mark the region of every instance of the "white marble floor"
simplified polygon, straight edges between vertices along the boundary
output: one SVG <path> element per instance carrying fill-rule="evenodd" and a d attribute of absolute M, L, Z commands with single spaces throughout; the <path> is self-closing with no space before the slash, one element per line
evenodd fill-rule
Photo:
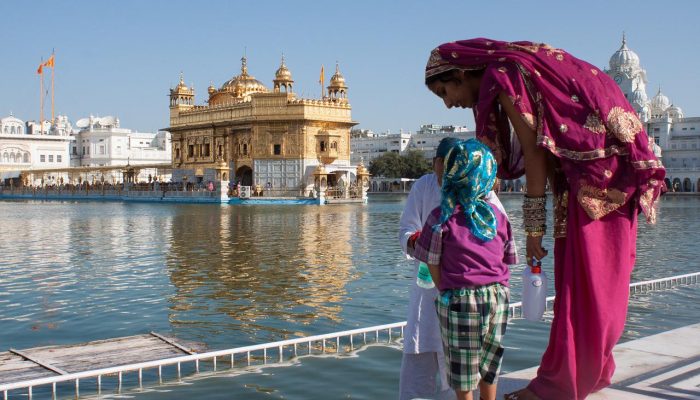
<path fill-rule="evenodd" d="M 620 344 L 615 347 L 614 354 L 617 367 L 611 386 L 587 398 L 592 400 L 683 399 L 700 399 L 700 323 Z M 501 376 L 499 380 L 499 399 L 506 393 L 511 392 L 523 387 L 535 376 L 537 366 Z"/>

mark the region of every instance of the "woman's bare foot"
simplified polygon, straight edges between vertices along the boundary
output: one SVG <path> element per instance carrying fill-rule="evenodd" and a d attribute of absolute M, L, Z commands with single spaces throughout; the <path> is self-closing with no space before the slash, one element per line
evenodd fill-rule
<path fill-rule="evenodd" d="M 523 388 L 523 389 L 504 395 L 504 400 L 541 400 L 540 398 L 527 388 Z"/>

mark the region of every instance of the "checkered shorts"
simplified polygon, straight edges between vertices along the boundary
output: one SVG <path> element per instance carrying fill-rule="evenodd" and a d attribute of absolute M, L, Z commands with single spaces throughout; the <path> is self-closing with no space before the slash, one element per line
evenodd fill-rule
<path fill-rule="evenodd" d="M 470 391 L 476 389 L 481 378 L 488 384 L 496 384 L 504 349 L 501 342 L 507 326 L 509 306 L 509 287 L 496 283 L 472 289 L 455 289 L 443 291 L 436 300 L 436 304 L 447 366 L 449 384 L 454 390 Z"/>

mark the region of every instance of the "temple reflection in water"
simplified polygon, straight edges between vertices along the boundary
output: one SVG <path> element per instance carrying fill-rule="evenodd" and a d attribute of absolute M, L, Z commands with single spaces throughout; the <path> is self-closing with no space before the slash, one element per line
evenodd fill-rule
<path fill-rule="evenodd" d="M 302 335 L 303 327 L 322 319 L 338 323 L 344 302 L 349 300 L 347 284 L 359 278 L 353 266 L 353 234 L 357 242 L 363 242 L 356 236 L 365 236 L 368 223 L 367 214 L 350 206 L 340 206 L 320 212 L 314 207 L 277 207 L 272 211 L 269 206 L 256 207 L 225 207 L 213 214 L 211 208 L 192 205 L 174 217 L 169 240 L 171 249 L 167 259 L 167 266 L 174 292 L 170 300 L 170 320 L 174 327 L 196 324 L 207 325 L 205 331 L 231 331 L 232 336 L 243 331 L 251 337 L 258 331 L 289 337 Z M 220 318 L 224 313 L 229 319 Z"/>

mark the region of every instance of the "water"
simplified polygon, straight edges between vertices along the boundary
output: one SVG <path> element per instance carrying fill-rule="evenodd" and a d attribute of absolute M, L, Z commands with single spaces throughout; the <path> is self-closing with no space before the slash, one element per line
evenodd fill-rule
<path fill-rule="evenodd" d="M 0 211 L 0 350 L 82 342 L 153 331 L 206 344 L 211 349 L 228 348 L 406 320 L 407 289 L 414 280 L 413 267 L 403 260 L 397 240 L 397 227 L 403 204 L 400 198 L 389 201 L 370 201 L 368 205 L 300 206 L 234 206 L 77 202 L 1 201 Z M 141 399 L 204 398 L 395 398 L 401 354 L 397 349 L 374 346 L 350 358 L 306 358 L 289 367 L 267 369 L 233 378 L 227 374 L 189 380 L 184 384 L 151 385 L 142 392 L 134 390 L 127 393 Z M 662 200 L 658 225 L 639 224 L 637 261 L 633 281 L 700 271 L 700 262 L 694 247 L 700 227 L 700 197 L 667 197 Z M 623 341 L 700 321 L 697 286 L 633 296 Z M 536 365 L 547 341 L 548 324 L 518 320 L 509 325 L 504 372 Z M 519 197 L 504 196 L 502 200 L 511 218 L 521 254 L 524 250 Z M 513 268 L 512 300 L 519 301 L 521 265 Z M 542 267 L 552 277 L 552 257 L 546 257 Z M 551 239 L 545 239 L 545 247 L 552 249 Z"/>

